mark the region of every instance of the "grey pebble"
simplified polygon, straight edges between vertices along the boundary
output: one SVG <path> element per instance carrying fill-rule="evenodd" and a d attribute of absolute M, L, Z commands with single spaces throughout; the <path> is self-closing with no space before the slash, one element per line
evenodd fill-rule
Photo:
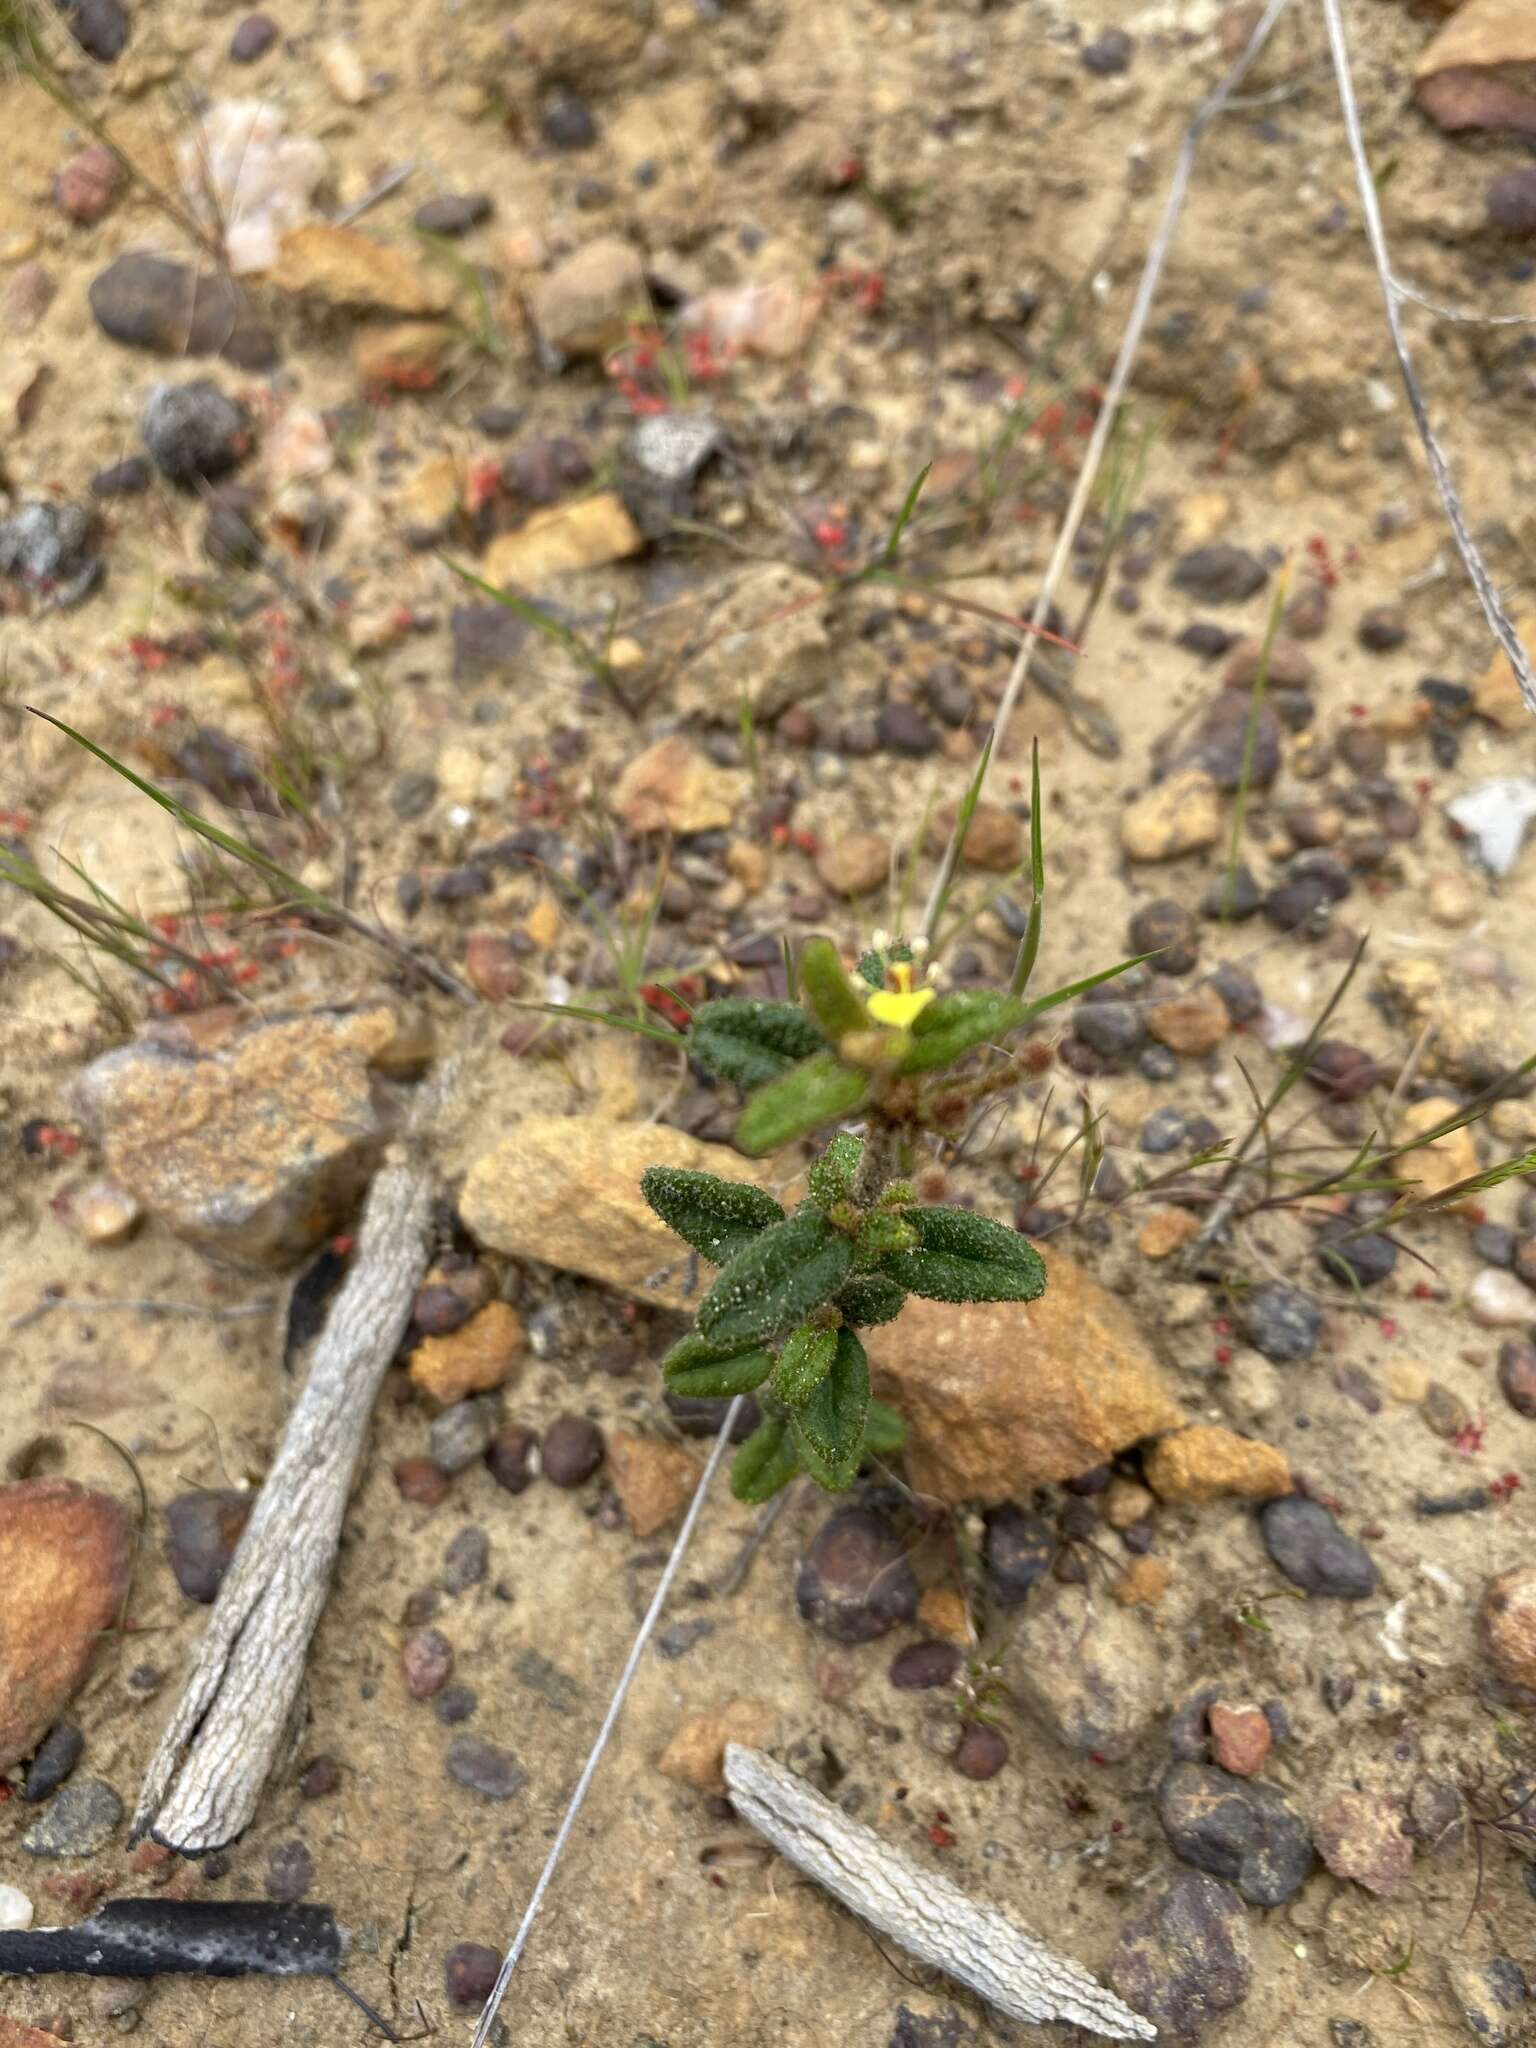
<path fill-rule="evenodd" d="M 66 1784 L 22 1837 L 22 1847 L 33 1856 L 56 1858 L 85 1858 L 104 1847 L 123 1817 L 122 1802 L 114 1790 L 102 1780 L 85 1778 Z"/>

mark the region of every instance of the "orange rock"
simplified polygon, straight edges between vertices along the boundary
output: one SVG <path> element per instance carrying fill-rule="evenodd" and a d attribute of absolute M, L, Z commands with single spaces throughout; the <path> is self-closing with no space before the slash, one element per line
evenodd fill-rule
<path fill-rule="evenodd" d="M 1478 1172 L 1477 1151 L 1470 1127 L 1462 1126 L 1423 1146 L 1415 1147 L 1400 1156 L 1394 1169 L 1402 1179 L 1416 1183 L 1415 1195 L 1437 1195 Z M 1449 1098 L 1430 1097 L 1405 1106 L 1398 1117 L 1396 1141 L 1400 1143 L 1433 1128 L 1456 1114 L 1459 1105 Z M 1468 1205 L 1476 1206 L 1478 1197 L 1474 1194 L 1465 1198 Z"/>
<path fill-rule="evenodd" d="M 717 766 L 682 734 L 673 734 L 654 743 L 625 767 L 613 792 L 614 808 L 627 827 L 639 833 L 668 831 L 679 835 L 717 829 L 732 823 L 742 792 L 742 777 Z"/>
<path fill-rule="evenodd" d="M 133 1527 L 129 1515 L 117 1501 L 60 1478 L 38 1478 L 0 1487 L 0 1771 L 30 1754 L 84 1682 L 104 1632 L 118 1622 L 133 1560 Z"/>
<path fill-rule="evenodd" d="M 770 1707 L 751 1699 L 737 1698 L 684 1722 L 660 1757 L 656 1767 L 661 1774 L 706 1793 L 724 1790 L 723 1764 L 725 1747 L 732 1742 L 749 1747 L 762 1747 L 773 1739 L 778 1718 Z"/>
<path fill-rule="evenodd" d="M 991 872 L 1006 873 L 1018 866 L 1025 852 L 1024 828 L 1018 817 L 1004 806 L 984 801 L 977 804 L 966 834 L 961 856 L 967 865 Z M 942 854 L 954 830 L 959 807 L 952 803 L 941 807 L 935 815 L 928 834 L 928 849 L 936 855 Z"/>
<path fill-rule="evenodd" d="M 940 1583 L 926 1588 L 920 1597 L 917 1613 L 917 1621 L 933 1635 L 945 1641 L 966 1646 L 973 1641 L 973 1632 L 968 1604 L 962 1591 L 954 1584 Z"/>
<path fill-rule="evenodd" d="M 1138 1328 L 1125 1308 L 1064 1253 L 1051 1253 L 1046 1293 L 1034 1303 L 945 1304 L 911 1297 L 899 1319 L 869 1331 L 866 1340 L 880 1398 L 895 1406 L 907 1425 L 907 1474 L 916 1489 L 946 1503 L 998 1503 L 1040 1484 L 1079 1476 L 1137 1440 L 1178 1426 L 1183 1419 Z"/>
<path fill-rule="evenodd" d="M 891 849 L 889 841 L 882 834 L 856 831 L 842 835 L 821 846 L 816 855 L 817 873 L 826 887 L 837 895 L 852 896 L 864 895 L 882 886 L 889 877 L 891 865 Z"/>
<path fill-rule="evenodd" d="M 1257 1499 L 1274 1498 L 1291 1492 L 1292 1479 L 1288 1461 L 1281 1451 L 1261 1441 L 1242 1437 L 1219 1425 L 1195 1425 L 1160 1439 L 1143 1461 L 1147 1482 L 1160 1499 L 1172 1503 L 1206 1504 L 1223 1496 Z"/>
<path fill-rule="evenodd" d="M 1137 1248 L 1145 1258 L 1159 1260 L 1170 1256 L 1185 1244 L 1199 1231 L 1199 1220 L 1191 1211 L 1166 1206 L 1150 1212 L 1137 1237 Z"/>
<path fill-rule="evenodd" d="M 408 1370 L 413 1384 L 445 1407 L 504 1385 L 525 1352 L 525 1329 L 516 1311 L 507 1302 L 493 1301 L 470 1317 L 460 1328 L 446 1335 L 427 1337 L 411 1353 Z"/>
<path fill-rule="evenodd" d="M 1526 1564 L 1513 1567 L 1488 1581 L 1480 1607 L 1479 1620 L 1488 1658 L 1501 1677 L 1514 1684 L 1536 1692 L 1536 1566 Z"/>
<path fill-rule="evenodd" d="M 608 1437 L 608 1462 L 616 1492 L 635 1536 L 643 1539 L 657 1532 L 681 1512 L 697 1487 L 700 1470 L 697 1460 L 679 1447 L 628 1431 L 614 1430 Z"/>
<path fill-rule="evenodd" d="M 1134 1559 L 1110 1589 L 1113 1597 L 1120 1605 L 1128 1607 L 1140 1605 L 1156 1607 L 1165 1595 L 1172 1576 L 1170 1565 L 1162 1558 L 1148 1555 Z"/>
<path fill-rule="evenodd" d="M 1262 1708 L 1254 1702 L 1217 1702 L 1212 1704 L 1208 1713 L 1214 1762 L 1234 1775 L 1251 1776 L 1260 1770 L 1272 1746 L 1273 1734 Z"/>
<path fill-rule="evenodd" d="M 601 492 L 535 512 L 521 527 L 494 538 L 481 558 L 481 576 L 499 588 L 536 591 L 556 577 L 603 566 L 641 552 L 645 539 L 616 492 Z"/>
<path fill-rule="evenodd" d="M 0 2014 L 0 2048 L 61 2048 L 61 2037 L 50 2032 L 45 2032 Z"/>
<path fill-rule="evenodd" d="M 1505 733 L 1525 730 L 1531 715 L 1520 692 L 1519 685 L 1507 656 L 1500 650 L 1494 657 L 1475 690 L 1473 704 L 1474 712 Z M 1536 662 L 1536 611 L 1522 616 L 1517 625 L 1518 637 L 1531 658 Z"/>
<path fill-rule="evenodd" d="M 1148 1005 L 1146 1013 L 1146 1027 L 1154 1038 L 1174 1052 L 1187 1056 L 1199 1056 L 1214 1050 L 1224 1039 L 1230 1028 L 1230 1014 L 1214 985 L 1204 982 Z"/>

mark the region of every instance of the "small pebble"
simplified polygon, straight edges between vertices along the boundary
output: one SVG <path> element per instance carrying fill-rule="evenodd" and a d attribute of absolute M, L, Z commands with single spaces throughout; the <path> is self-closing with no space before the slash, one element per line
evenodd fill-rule
<path fill-rule="evenodd" d="M 336 1759 L 328 1755 L 322 1755 L 313 1759 L 306 1765 L 299 1778 L 300 1795 L 306 1800 L 313 1800 L 333 1795 L 340 1789 L 342 1778 L 341 1768 Z"/>
<path fill-rule="evenodd" d="M 199 379 L 180 385 L 164 383 L 154 386 L 141 417 L 140 430 L 151 459 L 169 481 L 191 491 L 203 482 L 216 481 L 239 465 L 251 450 L 249 415 L 209 380 Z"/>
<path fill-rule="evenodd" d="M 1472 1319 L 1482 1327 L 1493 1328 L 1536 1323 L 1536 1299 L 1529 1288 L 1513 1272 L 1487 1265 L 1477 1273 L 1468 1291 L 1467 1302 Z"/>
<path fill-rule="evenodd" d="M 954 1765 L 965 1777 L 978 1781 L 990 1780 L 1002 1770 L 1008 1759 L 1009 1751 L 1006 1739 L 998 1729 L 987 1724 L 973 1722 L 965 1725 L 953 1757 Z"/>
<path fill-rule="evenodd" d="M 545 140 L 555 149 L 570 152 L 583 151 L 593 146 L 597 139 L 597 126 L 590 108 L 582 99 L 570 93 L 559 93 L 549 99 L 542 108 L 540 124 Z"/>
<path fill-rule="evenodd" d="M 505 1801 L 516 1795 L 527 1783 L 527 1775 L 510 1752 L 480 1737 L 460 1734 L 449 1743 L 445 1758 L 447 1774 L 461 1785 L 493 1801 Z"/>
<path fill-rule="evenodd" d="M 445 1553 L 445 1567 L 442 1578 L 443 1587 L 451 1594 L 458 1594 L 483 1581 L 487 1576 L 489 1564 L 489 1541 L 486 1530 L 471 1524 L 461 1530 L 451 1541 Z"/>
<path fill-rule="evenodd" d="M 257 62 L 276 42 L 280 33 L 278 25 L 269 15 L 258 12 L 244 17 L 232 33 L 229 48 L 230 59 L 235 63 L 247 64 Z"/>
<path fill-rule="evenodd" d="M 273 1847 L 263 1889 L 269 1898 L 281 1904 L 292 1904 L 304 1897 L 314 1882 L 314 1866 L 310 1851 L 302 1840 L 293 1839 Z"/>
<path fill-rule="evenodd" d="M 498 1951 L 481 1944 L 465 1941 L 450 1947 L 444 1959 L 445 1990 L 450 2003 L 462 2010 L 476 2009 L 483 2006 L 494 1988 L 503 1958 Z"/>
<path fill-rule="evenodd" d="M 936 1640 L 912 1644 L 899 1651 L 892 1661 L 888 1674 L 891 1685 L 899 1690 L 924 1690 L 949 1684 L 956 1678 L 963 1664 L 963 1654 L 958 1645 Z"/>
<path fill-rule="evenodd" d="M 32 1926 L 34 1917 L 34 1907 L 27 1895 L 14 1886 L 0 1883 L 0 1932 L 24 1931 Z"/>
<path fill-rule="evenodd" d="M 434 1697 L 446 1684 L 453 1670 L 454 1652 L 448 1638 L 437 1628 L 423 1628 L 410 1633 L 401 1645 L 401 1662 L 406 1690 L 413 1699 L 422 1700 Z"/>
<path fill-rule="evenodd" d="M 495 1403 L 481 1399 L 472 1399 L 453 1404 L 433 1420 L 429 1433 L 431 1459 L 442 1473 L 452 1475 L 464 1471 L 482 1457 L 489 1446 L 494 1431 Z"/>
<path fill-rule="evenodd" d="M 140 495 L 150 487 L 153 475 L 150 463 L 143 456 L 131 456 L 96 473 L 91 480 L 89 488 L 93 497 L 106 500 Z"/>
<path fill-rule="evenodd" d="M 455 1682 L 446 1686 L 436 1700 L 435 1711 L 438 1719 L 442 1724 L 452 1726 L 461 1724 L 472 1717 L 478 1704 L 477 1695 L 474 1689 L 466 1684 Z"/>
<path fill-rule="evenodd" d="M 522 1425 L 510 1425 L 497 1432 L 485 1454 L 485 1461 L 493 1479 L 510 1494 L 522 1493 L 531 1483 L 534 1476 L 534 1454 L 538 1445 L 537 1433 Z"/>
<path fill-rule="evenodd" d="M 211 1604 L 216 1598 L 255 1503 L 255 1492 L 230 1489 L 212 1489 L 179 1495 L 165 1509 L 170 1563 L 179 1587 L 186 1597 L 202 1604 Z"/>
<path fill-rule="evenodd" d="M 21 1837 L 21 1847 L 32 1855 L 53 1858 L 86 1858 L 103 1849 L 123 1817 L 122 1803 L 114 1789 L 99 1779 L 71 1779 Z"/>
<path fill-rule="evenodd" d="M 1506 1340 L 1500 1349 L 1498 1367 L 1499 1384 L 1510 1406 L 1519 1414 L 1528 1418 L 1536 1418 L 1536 1345 L 1526 1339 Z"/>
<path fill-rule="evenodd" d="M 877 743 L 888 751 L 911 758 L 921 758 L 932 754 L 939 745 L 938 731 L 912 705 L 897 701 L 883 705 L 876 719 Z"/>
<path fill-rule="evenodd" d="M 543 1474 L 552 1484 L 564 1490 L 579 1487 L 592 1477 L 603 1461 L 604 1447 L 601 1431 L 588 1419 L 568 1413 L 558 1417 L 544 1433 L 541 1450 Z"/>
<path fill-rule="evenodd" d="M 1174 1763 L 1165 1774 L 1157 1789 L 1158 1816 L 1171 1847 L 1181 1859 L 1216 1877 L 1231 1881 L 1250 1904 L 1267 1908 L 1283 1904 L 1299 1890 L 1313 1867 L 1314 1853 L 1304 1820 L 1279 1793 L 1261 1782 L 1234 1777 L 1217 1768 L 1196 1763 Z"/>
<path fill-rule="evenodd" d="M 413 225 L 418 231 L 454 239 L 465 234 L 489 218 L 494 207 L 490 195 L 483 193 L 439 195 L 420 204 L 413 215 Z"/>
<path fill-rule="evenodd" d="M 1141 907 L 1131 919 L 1129 929 L 1129 951 L 1137 954 L 1152 953 L 1157 956 L 1151 963 L 1157 972 L 1173 976 L 1188 974 L 1197 964 L 1200 941 L 1199 927 L 1193 915 L 1181 904 L 1165 897 Z"/>
<path fill-rule="evenodd" d="M 915 1617 L 920 1592 L 905 1549 L 892 1524 L 872 1509 L 852 1507 L 835 1510 L 816 1533 L 802 1562 L 796 1583 L 796 1599 L 800 1617 L 837 1642 L 852 1644 L 874 1640 Z"/>
<path fill-rule="evenodd" d="M 1376 1570 L 1367 1549 L 1343 1531 L 1331 1513 L 1319 1504 L 1296 1494 L 1270 1502 L 1260 1513 L 1260 1527 L 1272 1560 L 1289 1579 L 1309 1594 L 1350 1600 L 1367 1599 L 1376 1591 Z"/>
<path fill-rule="evenodd" d="M 29 1803 L 39 1803 L 56 1791 L 77 1765 L 84 1748 L 84 1736 L 78 1727 L 68 1722 L 58 1722 L 50 1731 L 36 1751 L 28 1767 L 22 1789 L 22 1798 Z"/>
<path fill-rule="evenodd" d="M 393 1467 L 393 1476 L 401 1498 L 428 1507 L 438 1506 L 447 1498 L 451 1489 L 449 1477 L 430 1457 L 412 1457 L 398 1460 Z"/>
<path fill-rule="evenodd" d="M 1244 1336 L 1273 1363 L 1296 1363 L 1312 1356 L 1321 1333 L 1323 1317 L 1321 1308 L 1305 1294 L 1281 1282 L 1270 1282 L 1253 1290 L 1243 1303 L 1240 1312 Z"/>

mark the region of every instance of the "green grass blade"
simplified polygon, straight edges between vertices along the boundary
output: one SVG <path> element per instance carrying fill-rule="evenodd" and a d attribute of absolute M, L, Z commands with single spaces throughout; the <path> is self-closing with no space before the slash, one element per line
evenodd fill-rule
<path fill-rule="evenodd" d="M 1154 956 L 1152 952 L 1135 956 L 1062 987 L 1039 999 L 1028 1007 L 1024 1021 L 1028 1021 L 1073 999 L 1094 987 L 1119 976 Z"/>
<path fill-rule="evenodd" d="M 51 725 L 169 813 L 189 831 L 280 884 L 285 893 L 306 904 L 330 912 L 334 909 L 329 900 L 312 890 L 252 844 L 222 830 L 136 772 L 93 741 L 50 713 L 29 705 L 30 712 Z"/>
<path fill-rule="evenodd" d="M 1043 900 L 1045 887 L 1039 743 L 1037 738 L 1032 746 L 1031 803 L 1031 853 L 1032 901 L 1026 928 L 1010 983 L 1010 993 L 1017 997 L 1024 994 L 1036 963 L 1043 928 Z"/>
<path fill-rule="evenodd" d="M 532 601 L 493 585 L 462 564 L 441 553 L 438 560 L 462 581 L 500 606 L 513 612 L 545 637 L 568 653 L 591 673 L 606 679 L 609 673 L 608 664 L 579 634 Z"/>

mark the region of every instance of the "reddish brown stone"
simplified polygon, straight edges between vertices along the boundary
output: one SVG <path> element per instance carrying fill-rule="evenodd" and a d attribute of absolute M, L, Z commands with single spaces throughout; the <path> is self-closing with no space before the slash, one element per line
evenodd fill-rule
<path fill-rule="evenodd" d="M 104 1632 L 118 1622 L 133 1563 L 132 1519 L 117 1501 L 63 1479 L 39 1478 L 0 1487 L 0 1770 L 29 1754 L 60 1715 L 85 1678 Z"/>

